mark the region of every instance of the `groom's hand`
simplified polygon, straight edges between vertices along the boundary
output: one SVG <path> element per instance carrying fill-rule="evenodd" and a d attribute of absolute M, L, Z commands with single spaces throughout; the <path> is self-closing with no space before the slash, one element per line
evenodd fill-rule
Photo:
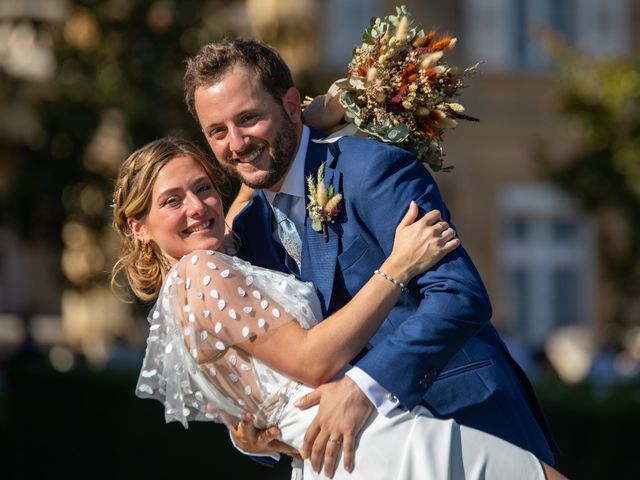
<path fill-rule="evenodd" d="M 298 408 L 305 409 L 319 403 L 319 411 L 307 430 L 305 436 L 301 454 L 304 459 L 309 458 L 315 472 L 320 472 L 324 463 L 324 474 L 331 478 L 335 472 L 336 462 L 342 444 L 345 470 L 352 473 L 354 466 L 355 440 L 374 408 L 371 402 L 354 382 L 346 376 L 339 380 L 322 385 L 312 392 L 299 399 L 295 404 Z"/>

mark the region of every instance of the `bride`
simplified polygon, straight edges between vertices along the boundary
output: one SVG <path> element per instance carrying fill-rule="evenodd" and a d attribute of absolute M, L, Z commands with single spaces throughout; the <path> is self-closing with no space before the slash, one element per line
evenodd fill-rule
<path fill-rule="evenodd" d="M 225 228 L 223 208 L 217 188 L 221 178 L 201 150 L 192 143 L 177 138 L 165 138 L 150 143 L 132 154 L 121 166 L 114 189 L 114 225 L 121 239 L 121 253 L 112 273 L 124 272 L 132 290 L 142 301 L 156 301 L 148 317 L 150 327 L 146 353 L 136 390 L 139 397 L 157 399 L 165 405 L 165 420 L 183 423 L 200 420 L 223 422 L 234 429 L 250 414 L 256 428 L 279 427 L 282 442 L 297 451 L 301 448 L 305 431 L 317 409 L 299 410 L 294 402 L 334 376 L 364 347 L 413 276 L 430 268 L 460 243 L 452 229 L 433 211 L 418 219 L 418 208 L 413 202 L 396 230 L 393 251 L 349 304 L 323 321 L 313 286 L 285 274 L 253 266 L 236 257 L 222 253 Z M 351 473 L 339 466 L 334 478 L 376 479 L 463 478 L 556 478 L 557 472 L 526 451 L 490 435 L 447 420 L 435 419 L 426 408 L 420 407 L 388 417 L 373 414 L 357 442 L 358 467 Z M 294 476 L 322 478 L 307 461 L 294 470 Z"/>

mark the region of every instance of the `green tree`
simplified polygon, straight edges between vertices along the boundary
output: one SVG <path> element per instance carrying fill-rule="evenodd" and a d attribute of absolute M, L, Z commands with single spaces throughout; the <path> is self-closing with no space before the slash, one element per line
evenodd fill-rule
<path fill-rule="evenodd" d="M 555 51 L 562 73 L 562 83 L 559 105 L 559 112 L 578 129 L 581 145 L 566 158 L 550 158 L 547 154 L 544 164 L 547 173 L 554 182 L 580 200 L 582 204 L 598 218 L 601 268 L 614 294 L 613 335 L 608 341 L 617 342 L 627 326 L 638 323 L 640 290 L 640 64 L 632 61 L 593 61 L 565 47 L 556 47 Z"/>
<path fill-rule="evenodd" d="M 47 243 L 54 252 L 62 254 L 64 275 L 73 287 L 81 289 L 105 282 L 113 254 L 109 245 L 111 190 L 118 166 L 132 149 L 163 135 L 179 135 L 194 139 L 202 138 L 197 125 L 187 112 L 182 97 L 182 79 L 185 58 L 195 53 L 200 46 L 210 40 L 235 33 L 232 18 L 234 1 L 164 0 L 112 0 L 108 1 L 76 0 L 70 6 L 68 18 L 63 24 L 52 27 L 57 70 L 51 81 L 35 85 L 2 78 L 17 92 L 30 92 L 22 97 L 35 112 L 42 132 L 38 139 L 18 146 L 17 161 L 12 185 L 2 200 L 5 220 L 16 227 L 25 239 Z"/>

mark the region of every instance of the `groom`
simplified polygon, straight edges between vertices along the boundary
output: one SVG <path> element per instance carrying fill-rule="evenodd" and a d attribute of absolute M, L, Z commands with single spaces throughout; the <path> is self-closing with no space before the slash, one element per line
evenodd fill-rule
<path fill-rule="evenodd" d="M 316 142 L 326 135 L 302 125 L 299 93 L 292 82 L 290 71 L 276 50 L 256 40 L 211 42 L 186 64 L 185 91 L 188 108 L 198 121 L 215 156 L 226 171 L 256 190 L 252 199 L 234 221 L 233 229 L 241 239 L 240 256 L 256 265 L 296 274 L 316 286 L 325 316 L 340 308 L 361 288 L 391 251 L 395 228 L 413 199 L 424 212 L 438 208 L 446 222 L 451 218 L 432 177 L 414 156 L 400 149 L 360 137 L 345 137 L 334 143 Z M 356 437 L 375 408 L 380 415 L 391 416 L 396 409 L 412 409 L 422 403 L 438 418 L 448 418 L 495 435 L 528 450 L 550 465 L 554 463 L 551 451 L 554 444 L 530 383 L 511 357 L 490 321 L 491 307 L 483 283 L 465 250 L 461 246 L 429 271 L 414 279 L 368 346 L 342 378 L 319 387 L 304 404 L 319 403 L 319 412 L 307 432 L 302 454 L 310 457 L 314 468 L 332 474 L 338 453 L 342 447 L 347 470 L 352 468 Z M 316 174 L 325 163 L 325 184 L 343 195 L 340 213 L 327 225 L 327 235 L 314 230 L 306 209 L 309 194 L 304 177 Z M 288 225 L 289 233 L 282 237 L 279 231 Z M 281 207 L 278 200 L 284 197 L 289 205 Z"/>

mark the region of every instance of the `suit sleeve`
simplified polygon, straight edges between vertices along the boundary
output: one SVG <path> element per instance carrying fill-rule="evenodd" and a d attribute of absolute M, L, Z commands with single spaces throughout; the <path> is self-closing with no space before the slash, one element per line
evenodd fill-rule
<path fill-rule="evenodd" d="M 462 245 L 427 272 L 413 279 L 410 285 L 411 295 L 419 295 L 419 305 L 416 311 L 355 364 L 397 397 L 404 406 L 410 409 L 416 406 L 451 357 L 475 334 L 489 322 L 491 315 L 491 305 L 481 278 Z M 390 254 L 393 244 L 395 228 L 413 199 L 417 202 L 423 214 L 433 209 L 441 210 L 443 219 L 451 223 L 449 214 L 434 180 L 426 168 L 412 156 L 398 149 L 380 149 L 380 154 L 367 160 L 365 170 L 354 176 L 354 189 L 357 195 L 345 193 L 346 201 L 356 202 L 354 208 L 359 219 L 375 238 L 386 255 Z M 345 171 L 345 186 L 349 186 L 349 182 Z"/>

